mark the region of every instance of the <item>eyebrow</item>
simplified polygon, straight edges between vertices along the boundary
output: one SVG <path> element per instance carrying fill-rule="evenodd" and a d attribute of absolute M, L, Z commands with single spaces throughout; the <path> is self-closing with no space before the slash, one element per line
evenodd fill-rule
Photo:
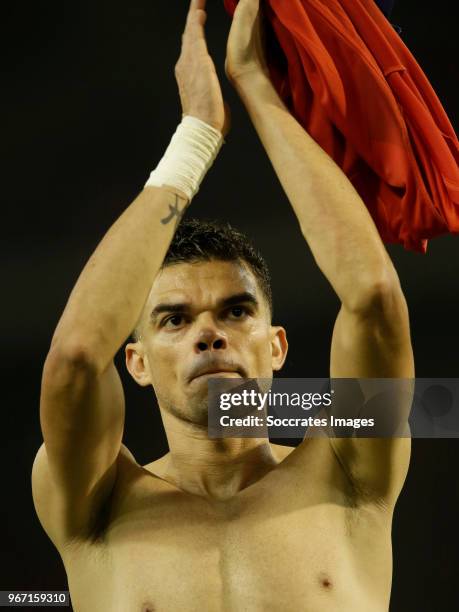
<path fill-rule="evenodd" d="M 247 291 L 241 293 L 232 295 L 228 297 L 220 299 L 217 304 L 217 308 L 223 308 L 242 303 L 251 303 L 256 309 L 259 308 L 259 302 L 253 293 Z M 183 313 L 191 310 L 191 303 L 187 302 L 183 302 L 179 303 L 160 303 L 154 307 L 154 308 L 151 312 L 150 317 L 151 321 L 155 322 L 159 315 L 163 313 Z"/>

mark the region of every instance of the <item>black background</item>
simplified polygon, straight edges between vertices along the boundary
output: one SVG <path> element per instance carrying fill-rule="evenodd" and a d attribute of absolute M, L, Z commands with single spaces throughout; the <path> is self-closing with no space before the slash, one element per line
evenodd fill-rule
<path fill-rule="evenodd" d="M 39 391 L 41 370 L 54 328 L 78 275 L 105 232 L 137 194 L 163 154 L 181 115 L 173 72 L 188 3 L 182 0 L 154 1 L 87 0 L 79 3 L 48 2 L 29 5 L 19 2 L 4 7 L 1 62 L 4 174 L 2 181 L 3 279 L 2 317 L 3 423 L 1 464 L 3 472 L 1 589 L 67 589 L 66 577 L 60 558 L 38 522 L 31 502 L 30 473 L 34 456 L 42 441 L 39 425 Z M 291 350 L 282 376 L 327 377 L 331 331 L 338 308 L 337 298 L 315 265 L 294 216 L 241 105 L 227 83 L 223 71 L 225 43 L 230 22 L 220 0 L 209 0 L 208 39 L 233 116 L 233 128 L 224 148 L 193 203 L 188 215 L 226 219 L 248 233 L 266 257 L 272 271 L 276 323 L 286 326 Z M 396 509 L 393 530 L 394 566 L 391 612 L 425 612 L 459 609 L 457 516 L 459 511 L 458 446 L 454 440 L 414 440 L 410 472 Z M 427 256 L 402 251 L 401 247 L 389 247 L 409 304 L 418 377 L 458 377 L 459 244 L 453 236 L 431 240 Z M 453 13 L 455 3 L 441 0 L 434 3 L 399 0 L 391 19 L 403 28 L 402 36 L 431 81 L 456 128 L 459 97 L 457 58 L 459 45 Z M 143 465 L 168 450 L 152 391 L 137 388 L 117 356 L 128 402 L 124 442 Z"/>

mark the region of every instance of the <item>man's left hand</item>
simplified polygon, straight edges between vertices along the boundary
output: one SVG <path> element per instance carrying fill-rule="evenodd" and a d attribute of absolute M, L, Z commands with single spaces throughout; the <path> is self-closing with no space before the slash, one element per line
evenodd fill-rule
<path fill-rule="evenodd" d="M 264 42 L 264 31 L 260 6 L 260 0 L 240 0 L 233 17 L 233 21 L 228 40 L 225 68 L 228 79 L 235 85 L 244 80 L 258 74 L 270 75 L 266 61 Z"/>

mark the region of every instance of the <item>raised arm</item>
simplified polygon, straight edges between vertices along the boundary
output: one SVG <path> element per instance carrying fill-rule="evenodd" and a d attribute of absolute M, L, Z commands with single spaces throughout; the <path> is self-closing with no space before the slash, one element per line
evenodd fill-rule
<path fill-rule="evenodd" d="M 414 371 L 407 308 L 396 272 L 367 209 L 351 183 L 340 169 L 293 117 L 278 96 L 269 78 L 264 56 L 261 23 L 258 0 L 241 0 L 236 11 L 228 43 L 226 68 L 227 74 L 240 96 L 295 212 L 303 234 L 318 265 L 332 286 L 342 304 L 335 326 L 332 343 L 330 373 L 332 377 L 380 378 L 389 377 L 413 377 Z M 409 459 L 410 439 L 334 439 L 332 445 L 357 490 L 392 503 L 396 499 L 405 478 Z M 406 417 L 410 406 L 405 406 Z"/>
<path fill-rule="evenodd" d="M 98 517 L 114 486 L 120 450 L 126 455 L 129 451 L 121 445 L 124 423 L 124 400 L 121 382 L 113 361 L 115 354 L 135 327 L 173 236 L 177 223 L 198 187 L 192 181 L 202 180 L 204 171 L 196 178 L 198 163 L 193 166 L 190 180 L 182 190 L 174 180 L 174 160 L 180 165 L 179 178 L 185 176 L 187 160 L 193 147 L 188 133 L 182 132 L 181 141 L 175 140 L 173 155 L 166 156 L 141 193 L 107 232 L 84 268 L 73 290 L 55 331 L 43 370 L 40 409 L 40 419 L 44 442 L 37 454 L 32 471 L 32 487 L 35 506 L 43 526 L 54 543 L 60 549 L 71 541 L 90 537 L 98 527 Z M 224 106 L 217 76 L 206 46 L 204 32 L 205 0 L 192 0 L 176 72 L 184 114 L 204 122 L 196 122 L 201 144 L 208 137 L 215 145 L 209 164 L 221 143 L 221 132 L 226 131 Z"/>

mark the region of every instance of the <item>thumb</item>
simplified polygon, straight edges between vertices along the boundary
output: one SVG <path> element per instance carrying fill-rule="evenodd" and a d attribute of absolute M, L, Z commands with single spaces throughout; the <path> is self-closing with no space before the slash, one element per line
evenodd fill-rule
<path fill-rule="evenodd" d="M 249 22 L 252 25 L 256 19 L 260 9 L 260 0 L 240 0 L 236 8 L 233 19 L 242 19 Z"/>

